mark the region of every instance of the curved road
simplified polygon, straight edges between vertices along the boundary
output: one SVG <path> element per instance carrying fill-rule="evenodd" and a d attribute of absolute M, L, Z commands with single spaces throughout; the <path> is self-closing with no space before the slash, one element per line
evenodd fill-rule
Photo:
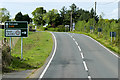
<path fill-rule="evenodd" d="M 81 34 L 66 33 L 54 32 L 54 34 L 56 38 L 57 42 L 57 46 L 55 54 L 50 64 L 42 78 L 44 79 L 47 78 L 78 78 L 80 80 L 118 80 L 118 57 L 117 57 L 101 46 L 93 40 L 86 36 Z"/>

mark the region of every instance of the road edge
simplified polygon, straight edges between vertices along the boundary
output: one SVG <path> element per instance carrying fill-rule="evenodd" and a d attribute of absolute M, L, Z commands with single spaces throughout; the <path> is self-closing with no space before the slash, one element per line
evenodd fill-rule
<path fill-rule="evenodd" d="M 87 35 L 83 34 L 81 34 L 89 38 L 101 46 L 112 54 L 118 58 L 120 58 L 119 55 L 116 54 L 109 49 L 99 42 L 91 37 Z"/>

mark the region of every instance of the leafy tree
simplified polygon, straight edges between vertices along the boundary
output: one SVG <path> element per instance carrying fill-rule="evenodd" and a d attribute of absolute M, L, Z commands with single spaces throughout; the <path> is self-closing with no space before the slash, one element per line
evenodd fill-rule
<path fill-rule="evenodd" d="M 32 13 L 33 17 L 34 16 L 33 20 L 36 25 L 44 25 L 46 23 L 43 19 L 43 15 L 47 12 L 46 11 L 43 7 L 39 7 L 35 9 Z"/>
<path fill-rule="evenodd" d="M 23 19 L 22 17 L 23 21 L 28 21 L 28 23 L 32 22 L 32 19 L 28 16 L 30 15 L 27 14 L 23 15 Z"/>
<path fill-rule="evenodd" d="M 15 17 L 15 20 L 18 21 L 27 21 L 29 24 L 31 21 L 31 19 L 28 14 L 23 15 L 21 12 L 18 12 Z"/>
<path fill-rule="evenodd" d="M 67 9 L 64 5 L 63 7 L 60 11 L 60 17 L 62 18 L 61 22 L 62 20 L 62 25 L 65 25 L 66 23 L 66 17 Z"/>
<path fill-rule="evenodd" d="M 61 18 L 60 20 L 60 16 L 57 10 L 55 9 L 51 9 L 53 10 L 49 10 L 49 12 L 48 12 L 44 15 L 43 20 L 45 20 L 47 23 L 52 25 L 52 27 L 54 27 L 58 25 L 59 23 L 60 25 Z"/>
<path fill-rule="evenodd" d="M 18 12 L 15 17 L 15 20 L 18 21 L 23 21 L 23 16 L 21 12 Z"/>
<path fill-rule="evenodd" d="M 9 11 L 5 8 L 0 8 L 0 21 L 3 22 L 11 20 L 10 19 L 10 15 Z"/>

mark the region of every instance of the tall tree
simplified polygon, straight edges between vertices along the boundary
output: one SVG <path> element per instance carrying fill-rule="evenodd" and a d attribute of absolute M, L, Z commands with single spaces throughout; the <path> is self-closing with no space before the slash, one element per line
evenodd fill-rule
<path fill-rule="evenodd" d="M 64 5 L 60 11 L 60 17 L 63 19 L 61 20 L 63 25 L 65 25 L 66 21 L 67 20 L 65 20 L 67 16 L 66 17 L 67 9 Z"/>
<path fill-rule="evenodd" d="M 23 21 L 28 21 L 26 22 L 30 23 L 32 19 L 30 18 L 28 14 L 24 14 L 26 15 L 23 15 Z"/>
<path fill-rule="evenodd" d="M 23 16 L 21 12 L 18 12 L 15 16 L 15 20 L 18 21 L 23 21 Z"/>
<path fill-rule="evenodd" d="M 29 24 L 31 21 L 31 19 L 28 14 L 23 15 L 21 12 L 18 12 L 15 17 L 15 20 L 18 21 L 27 21 Z"/>
<path fill-rule="evenodd" d="M 48 10 L 50 11 L 46 13 L 43 18 L 47 23 L 52 25 L 52 27 L 54 27 L 58 25 L 58 23 L 59 25 L 61 21 L 60 16 L 57 10 L 55 9 L 51 9 L 53 10 Z"/>
<path fill-rule="evenodd" d="M 43 16 L 46 12 L 46 11 L 43 7 L 39 7 L 35 9 L 32 13 L 33 17 L 34 16 L 33 20 L 36 25 L 44 25 L 45 23 L 44 19 L 43 21 Z"/>
<path fill-rule="evenodd" d="M 10 20 L 9 17 L 10 19 L 10 14 L 8 10 L 5 8 L 0 8 L 0 22 L 4 22 Z"/>

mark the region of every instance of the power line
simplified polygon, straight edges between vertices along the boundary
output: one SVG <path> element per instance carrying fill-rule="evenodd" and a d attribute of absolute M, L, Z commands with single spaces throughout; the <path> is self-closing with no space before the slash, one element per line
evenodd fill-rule
<path fill-rule="evenodd" d="M 114 0 L 114 1 L 102 4 L 98 4 L 101 5 L 107 5 L 112 4 L 119 1 L 120 0 Z"/>

